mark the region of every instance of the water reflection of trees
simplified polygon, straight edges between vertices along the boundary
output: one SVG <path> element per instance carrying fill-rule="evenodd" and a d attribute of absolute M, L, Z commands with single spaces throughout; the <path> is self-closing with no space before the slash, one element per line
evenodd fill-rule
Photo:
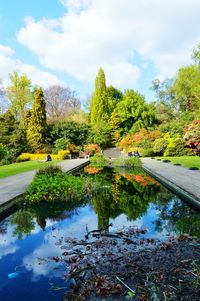
<path fill-rule="evenodd" d="M 156 230 L 160 232 L 165 229 L 169 232 L 173 232 L 177 234 L 177 235 L 185 233 L 191 234 L 189 235 L 200 237 L 200 213 L 195 209 L 189 206 L 186 202 L 182 201 L 174 196 L 174 194 L 172 198 L 172 194 L 168 193 L 168 197 L 167 202 L 163 199 L 159 199 L 156 207 L 159 212 L 159 217 L 156 223 Z"/>
<path fill-rule="evenodd" d="M 23 237 L 23 234 L 30 234 L 32 230 L 33 231 L 35 227 L 35 222 L 34 224 L 33 217 L 34 217 L 31 211 L 29 210 L 19 210 L 11 216 L 11 224 L 16 226 L 13 232 L 13 236 L 17 236 L 19 240 L 20 239 Z"/>
<path fill-rule="evenodd" d="M 160 185 L 155 182 L 152 178 L 147 176 L 141 171 L 134 173 L 125 173 L 123 170 L 123 174 L 118 173 L 114 172 L 110 169 L 108 169 L 102 173 L 96 174 L 92 177 L 95 184 L 98 188 L 92 198 L 92 202 L 95 211 L 98 216 L 98 228 L 107 229 L 109 224 L 109 218 L 114 218 L 123 213 L 127 215 L 128 220 L 134 220 L 141 217 L 146 213 L 148 206 L 149 202 L 155 202 L 156 195 L 160 189 Z"/>
<path fill-rule="evenodd" d="M 150 203 L 154 203 L 158 213 L 158 217 L 155 221 L 155 230 L 159 232 L 166 230 L 169 232 L 182 233 L 189 233 L 193 235 L 200 236 L 200 221 L 199 214 L 184 203 L 179 200 L 171 193 L 156 182 L 150 177 L 139 171 L 132 172 L 118 171 L 113 171 L 111 168 L 96 174 L 92 174 L 88 176 L 90 182 L 93 189 L 91 196 L 91 202 L 98 218 L 98 229 L 108 229 L 110 218 L 115 218 L 121 214 L 126 214 L 128 220 L 135 220 L 145 215 Z M 59 203 L 43 203 L 22 209 L 13 214 L 11 218 L 11 222 L 15 227 L 13 234 L 21 238 L 25 234 L 30 234 L 35 228 L 37 223 L 41 229 L 45 230 L 47 219 L 55 221 L 63 220 L 72 216 L 77 209 L 85 205 L 85 202 L 81 203 L 73 200 L 71 202 Z"/>
<path fill-rule="evenodd" d="M 22 238 L 24 234 L 29 235 L 35 228 L 36 224 L 38 224 L 42 230 L 45 230 L 46 224 L 46 220 L 49 219 L 56 221 L 64 220 L 65 219 L 71 217 L 77 207 L 83 206 L 86 203 L 77 203 L 72 201 L 67 203 L 66 202 L 62 203 L 43 203 L 31 206 L 27 208 L 21 209 L 14 213 L 11 217 L 11 224 L 15 226 L 13 233 L 13 235 L 18 237 L 18 240 Z"/>

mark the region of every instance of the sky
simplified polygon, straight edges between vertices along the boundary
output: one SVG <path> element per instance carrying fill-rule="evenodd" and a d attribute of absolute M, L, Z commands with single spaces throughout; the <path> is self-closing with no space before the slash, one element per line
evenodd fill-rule
<path fill-rule="evenodd" d="M 156 78 L 162 79 L 174 77 L 179 67 L 192 63 L 191 56 L 192 51 L 200 41 L 200 0 L 194 0 L 53 0 L 0 0 L 0 78 L 6 88 L 9 83 L 9 74 L 16 70 L 20 73 L 26 73 L 33 83 L 46 88 L 55 84 L 65 86 L 77 91 L 82 103 L 93 93 L 96 74 L 101 66 L 104 70 L 108 87 L 110 84 L 123 91 L 128 88 L 137 90 L 146 97 L 147 101 L 151 101 L 155 98 L 153 92 L 150 88 L 152 80 Z"/>

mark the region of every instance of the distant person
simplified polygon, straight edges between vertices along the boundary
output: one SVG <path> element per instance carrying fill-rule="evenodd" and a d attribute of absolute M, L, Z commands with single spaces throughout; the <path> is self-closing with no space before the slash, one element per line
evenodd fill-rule
<path fill-rule="evenodd" d="M 88 150 L 85 155 L 85 159 L 89 159 L 90 152 Z"/>
<path fill-rule="evenodd" d="M 128 156 L 131 157 L 133 156 L 132 152 L 128 152 Z"/>
<path fill-rule="evenodd" d="M 134 157 L 141 157 L 141 156 L 138 151 L 134 151 L 133 154 Z"/>
<path fill-rule="evenodd" d="M 52 161 L 52 159 L 49 153 L 46 158 L 46 162 Z"/>

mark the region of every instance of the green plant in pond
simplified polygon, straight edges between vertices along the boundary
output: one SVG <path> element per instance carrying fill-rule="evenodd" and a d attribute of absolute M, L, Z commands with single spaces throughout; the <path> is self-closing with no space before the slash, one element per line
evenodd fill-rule
<path fill-rule="evenodd" d="M 105 158 L 103 154 L 98 153 L 96 154 L 92 157 L 90 159 L 91 165 L 94 166 L 99 167 L 103 167 L 107 165 L 109 161 L 107 158 Z"/>
<path fill-rule="evenodd" d="M 118 167 L 134 168 L 137 167 L 137 168 L 142 166 L 142 164 L 141 159 L 137 157 L 132 157 L 134 158 L 116 158 L 113 162 L 113 166 Z"/>
<path fill-rule="evenodd" d="M 84 181 L 83 177 L 76 177 L 70 174 L 65 173 L 59 168 L 54 166 L 54 167 L 49 166 L 49 167 L 43 169 L 38 171 L 28 188 L 25 195 L 25 201 L 28 203 L 38 203 L 42 201 L 54 202 L 58 201 L 75 200 L 81 200 L 84 196 Z"/>
<path fill-rule="evenodd" d="M 50 166 L 46 166 L 39 169 L 36 173 L 36 175 L 52 175 L 52 176 L 57 174 L 60 173 L 62 174 L 63 172 L 61 167 L 57 165 L 48 165 Z"/>

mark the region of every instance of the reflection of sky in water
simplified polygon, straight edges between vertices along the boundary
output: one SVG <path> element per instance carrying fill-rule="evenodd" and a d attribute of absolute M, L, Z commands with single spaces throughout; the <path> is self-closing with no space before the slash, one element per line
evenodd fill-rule
<path fill-rule="evenodd" d="M 29 236 L 25 235 L 20 241 L 13 233 L 15 226 L 9 223 L 9 218 L 6 218 L 8 222 L 4 224 L 7 233 L 0 232 L 0 300 L 5 301 L 42 301 L 61 300 L 64 291 L 55 292 L 49 291 L 50 283 L 54 283 L 60 286 L 65 286 L 66 284 L 63 278 L 68 272 L 68 266 L 52 261 L 48 261 L 48 257 L 59 256 L 65 251 L 56 243 L 66 237 L 72 237 L 82 239 L 86 233 L 86 228 L 90 231 L 98 228 L 98 220 L 96 215 L 93 210 L 91 204 L 80 208 L 63 220 L 50 219 L 46 219 L 46 226 L 44 232 L 34 218 L 35 227 Z M 161 239 L 168 235 L 168 221 L 163 219 L 161 228 L 158 232 L 156 229 L 156 222 L 158 221 L 161 208 L 154 204 L 150 203 L 145 214 L 133 221 L 128 220 L 126 214 L 120 214 L 114 219 L 110 218 L 109 222 L 113 224 L 109 231 L 131 226 L 148 229 L 146 236 Z M 167 212 L 172 211 L 174 201 L 173 197 L 166 208 Z M 20 272 L 16 278 L 11 279 L 7 278 L 9 273 Z"/>

